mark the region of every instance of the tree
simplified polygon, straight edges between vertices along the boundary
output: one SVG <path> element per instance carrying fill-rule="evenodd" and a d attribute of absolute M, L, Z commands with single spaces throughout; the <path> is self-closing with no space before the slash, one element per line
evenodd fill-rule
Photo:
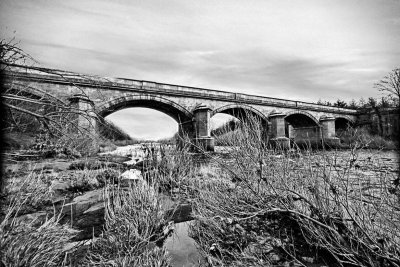
<path fill-rule="evenodd" d="M 348 107 L 352 109 L 356 109 L 359 108 L 359 107 L 355 100 L 353 99 L 349 102 Z"/>
<path fill-rule="evenodd" d="M 382 97 L 380 102 L 379 105 L 381 108 L 390 108 L 391 106 L 391 104 L 388 98 L 386 97 Z"/>
<path fill-rule="evenodd" d="M 361 108 L 365 108 L 367 104 L 367 103 L 363 97 L 362 96 L 359 100 L 359 102 L 358 106 Z"/>
<path fill-rule="evenodd" d="M 400 68 L 397 68 L 393 70 L 381 80 L 377 83 L 376 83 L 374 87 L 378 89 L 380 91 L 388 94 L 389 97 L 391 97 L 397 106 L 400 106 Z"/>
<path fill-rule="evenodd" d="M 379 135 L 382 135 L 383 131 L 383 125 L 382 116 L 378 104 L 377 100 L 371 97 L 369 97 L 368 100 L 368 104 L 375 112 L 377 116 L 378 122 L 377 127 L 377 131 Z"/>
<path fill-rule="evenodd" d="M 337 101 L 332 105 L 340 108 L 344 108 L 347 107 L 347 103 L 345 101 L 337 99 Z"/>
<path fill-rule="evenodd" d="M 69 103 L 69 101 L 50 94 L 46 91 L 32 85 L 13 79 L 13 72 L 22 70 L 39 72 L 45 74 L 56 75 L 60 77 L 80 91 L 82 95 L 86 95 L 79 87 L 70 82 L 70 78 L 82 78 L 89 82 L 96 82 L 91 77 L 69 72 L 49 69 L 38 67 L 36 61 L 28 54 L 18 47 L 18 43 L 13 39 L 8 41 L 4 40 L 0 40 L 0 69 L 5 77 L 4 86 L 1 90 L 1 99 L 3 103 L 5 116 L 0 117 L 0 122 L 5 132 L 16 132 L 20 133 L 26 131 L 34 135 L 41 139 L 46 138 L 37 142 L 47 141 L 50 136 L 55 146 L 63 146 L 68 143 L 71 147 L 76 146 L 82 147 L 86 142 L 80 142 L 73 134 L 78 133 L 79 136 L 88 141 L 94 137 L 89 130 L 79 126 L 75 123 L 77 116 L 82 116 L 91 122 L 94 115 L 87 110 L 80 110 Z"/>

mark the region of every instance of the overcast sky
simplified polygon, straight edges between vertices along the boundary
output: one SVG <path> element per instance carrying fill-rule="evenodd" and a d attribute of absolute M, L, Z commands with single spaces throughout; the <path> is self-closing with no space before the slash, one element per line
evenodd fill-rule
<path fill-rule="evenodd" d="M 66 1 L 46 0 L 0 0 L 1 38 L 15 38 L 20 41 L 21 48 L 38 60 L 42 66 L 104 76 L 122 77 L 208 88 L 313 102 L 319 99 L 333 101 L 339 98 L 345 100 L 381 96 L 372 85 L 393 69 L 400 66 L 400 0 L 281 0 L 269 1 L 265 0 L 173 1 L 72 0 Z M 159 127 L 175 131 L 177 126 L 173 120 L 161 113 L 138 109 L 135 114 L 129 110 L 113 114 L 112 119 L 123 127 L 131 127 L 134 135 L 145 138 L 150 137 L 138 133 L 151 126 L 143 124 L 144 119 L 159 122 Z M 140 121 L 136 119 L 139 114 L 146 117 Z"/>

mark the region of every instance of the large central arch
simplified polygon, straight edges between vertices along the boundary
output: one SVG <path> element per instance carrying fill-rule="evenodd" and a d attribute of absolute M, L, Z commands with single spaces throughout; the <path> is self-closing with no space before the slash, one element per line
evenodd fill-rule
<path fill-rule="evenodd" d="M 142 94 L 132 95 L 121 97 L 115 98 L 108 101 L 102 105 L 96 108 L 97 114 L 103 118 L 112 113 L 122 109 L 134 107 L 140 107 L 153 109 L 164 113 L 168 115 L 174 119 L 178 124 L 183 124 L 189 121 L 191 122 L 193 115 L 192 113 L 180 105 L 172 101 L 162 97 L 150 95 Z"/>
<path fill-rule="evenodd" d="M 189 136 L 193 136 L 194 130 L 192 122 L 193 114 L 189 111 L 180 105 L 175 102 L 159 96 L 155 96 L 146 94 L 135 94 L 133 95 L 119 97 L 112 99 L 101 105 L 96 108 L 96 112 L 100 118 L 104 118 L 108 115 L 122 109 L 135 107 L 148 108 L 153 109 L 159 111 L 168 115 L 172 118 L 178 123 L 179 135 L 182 136 L 186 135 Z"/>

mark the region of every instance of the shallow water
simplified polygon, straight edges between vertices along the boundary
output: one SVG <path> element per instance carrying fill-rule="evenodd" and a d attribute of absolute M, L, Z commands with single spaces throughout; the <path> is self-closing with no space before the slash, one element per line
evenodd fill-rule
<path fill-rule="evenodd" d="M 202 259 L 193 239 L 188 236 L 188 229 L 192 221 L 183 222 L 175 224 L 175 230 L 172 236 L 168 237 L 164 245 L 169 254 L 171 258 L 171 265 L 175 267 L 182 267 L 199 266 L 199 263 Z"/>

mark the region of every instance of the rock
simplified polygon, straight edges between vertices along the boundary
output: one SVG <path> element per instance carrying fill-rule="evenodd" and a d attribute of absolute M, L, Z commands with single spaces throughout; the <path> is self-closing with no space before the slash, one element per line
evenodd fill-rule
<path fill-rule="evenodd" d="M 68 158 L 67 155 L 66 155 L 63 153 L 58 153 L 56 156 L 56 158 L 60 159 L 64 159 Z"/>
<path fill-rule="evenodd" d="M 25 224 L 31 224 L 34 226 L 38 226 L 43 224 L 47 219 L 47 213 L 43 211 L 38 211 L 40 212 L 30 213 L 32 214 L 27 214 L 17 217 L 17 221 L 20 223 Z"/>
<path fill-rule="evenodd" d="M 71 203 L 70 203 L 65 206 L 69 206 L 72 205 L 72 209 L 74 210 L 74 216 L 79 216 L 84 213 L 83 212 L 87 210 L 92 206 L 100 202 L 103 203 L 103 194 L 102 189 L 98 189 L 96 190 L 90 191 L 80 196 L 74 198 Z"/>
<path fill-rule="evenodd" d="M 90 207 L 90 208 L 83 212 L 83 214 L 89 214 L 101 212 L 104 212 L 105 208 L 105 206 L 104 202 L 99 202 L 101 203 L 98 203 Z"/>
<path fill-rule="evenodd" d="M 172 222 L 177 223 L 193 220 L 192 213 L 192 209 L 191 205 L 186 203 L 187 204 L 180 204 L 176 207 L 172 209 L 170 209 L 165 212 L 164 219 L 170 221 L 174 221 Z"/>
<path fill-rule="evenodd" d="M 110 158 L 109 159 L 110 162 L 123 163 L 127 161 L 131 160 L 131 158 L 126 156 L 122 156 L 114 155 Z"/>
<path fill-rule="evenodd" d="M 85 240 L 80 241 L 70 242 L 64 245 L 63 249 L 61 250 L 65 251 L 68 251 L 75 250 L 83 246 L 88 246 L 92 244 L 97 238 L 93 239 L 95 240 L 91 239 Z"/>
<path fill-rule="evenodd" d="M 100 158 L 102 160 L 104 160 L 108 162 L 118 163 L 122 163 L 121 164 L 127 161 L 131 160 L 131 158 L 126 156 L 116 155 L 101 155 Z"/>
<path fill-rule="evenodd" d="M 120 178 L 120 182 L 119 182 L 121 186 L 130 186 L 128 185 L 144 182 L 144 180 L 142 176 L 141 171 L 135 169 L 131 169 L 127 171 L 123 172 L 119 178 Z"/>
<path fill-rule="evenodd" d="M 57 194 L 61 194 L 66 192 L 73 187 L 69 181 L 59 181 L 55 180 L 51 182 L 50 190 L 51 190 Z"/>
<path fill-rule="evenodd" d="M 68 203 L 68 199 L 66 198 L 67 197 L 59 194 L 56 194 L 51 200 L 52 204 L 55 205 L 62 205 Z"/>
<path fill-rule="evenodd" d="M 73 227 L 80 230 L 80 233 L 75 236 L 73 240 L 80 240 L 92 238 L 93 236 L 97 237 L 101 234 L 105 220 L 104 216 L 105 210 L 104 202 L 100 202 L 90 207 L 81 214 L 78 219 L 74 222 Z"/>
<path fill-rule="evenodd" d="M 314 262 L 314 258 L 310 257 L 301 257 L 302 260 L 307 263 L 313 263 Z"/>
<path fill-rule="evenodd" d="M 274 253 L 270 253 L 268 256 L 268 257 L 271 262 L 271 263 L 275 264 L 281 260 L 281 257 L 278 255 Z"/>

